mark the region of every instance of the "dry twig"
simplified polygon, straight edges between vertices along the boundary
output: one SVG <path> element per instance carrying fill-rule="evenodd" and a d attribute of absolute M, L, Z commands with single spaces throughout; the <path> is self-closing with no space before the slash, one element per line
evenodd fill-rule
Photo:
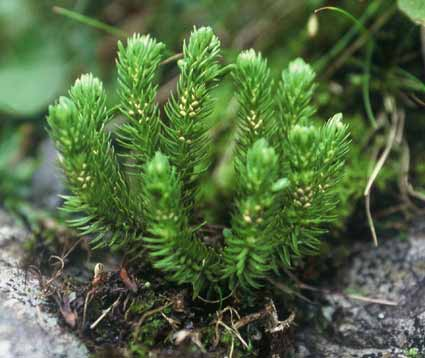
<path fill-rule="evenodd" d="M 367 297 L 353 294 L 346 294 L 342 292 L 334 291 L 327 289 L 320 288 L 309 285 L 304 283 L 300 281 L 297 277 L 287 270 L 285 270 L 286 274 L 295 282 L 300 289 L 303 289 L 324 294 L 341 296 L 345 298 L 357 300 L 365 302 L 378 304 L 385 305 L 396 306 L 399 304 L 396 302 L 384 299 Z"/>
<path fill-rule="evenodd" d="M 119 295 L 119 297 L 117 299 L 111 306 L 104 310 L 97 320 L 92 324 L 90 325 L 90 329 L 95 329 L 98 324 L 115 308 L 119 305 L 121 297 L 121 295 Z"/>
<path fill-rule="evenodd" d="M 281 322 L 278 318 L 277 310 L 272 300 L 270 300 L 270 302 L 267 307 L 271 318 L 269 323 L 269 327 L 267 331 L 272 334 L 278 332 L 282 332 L 290 328 L 290 326 L 294 323 L 295 319 L 295 312 L 292 312 L 286 320 L 282 321 Z"/>
<path fill-rule="evenodd" d="M 392 124 L 388 136 L 387 140 L 386 145 L 382 154 L 378 160 L 369 178 L 364 192 L 366 213 L 368 222 L 371 232 L 374 244 L 376 247 L 378 244 L 378 240 L 370 208 L 370 192 L 373 185 L 378 175 L 386 161 L 397 138 L 401 138 L 403 136 L 399 132 L 403 130 L 404 116 L 404 112 L 400 111 L 394 110 L 392 114 Z"/>

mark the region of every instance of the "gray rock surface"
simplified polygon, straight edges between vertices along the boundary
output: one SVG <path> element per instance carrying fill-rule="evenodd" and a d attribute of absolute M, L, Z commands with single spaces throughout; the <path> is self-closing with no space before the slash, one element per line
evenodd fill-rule
<path fill-rule="evenodd" d="M 397 303 L 395 306 L 364 302 L 352 299 L 336 294 L 328 294 L 325 298 L 329 305 L 322 307 L 322 311 L 328 319 L 328 329 L 320 331 L 312 327 L 303 330 L 298 336 L 298 357 L 362 357 L 366 358 L 381 357 L 425 357 L 425 229 L 413 230 L 406 241 L 396 239 L 382 240 L 377 249 L 365 244 L 354 257 L 339 274 L 339 290 L 363 296 L 383 299 Z M 408 355 L 409 349 L 412 355 Z"/>
<path fill-rule="evenodd" d="M 63 202 L 59 195 L 65 192 L 63 176 L 58 164 L 58 153 L 53 143 L 50 139 L 45 139 L 40 146 L 40 154 L 41 162 L 37 169 L 34 173 L 32 179 L 32 186 L 31 190 L 32 194 L 32 200 L 36 206 L 47 209 L 55 210 Z"/>
<path fill-rule="evenodd" d="M 65 357 L 79 358 L 89 356 L 85 346 L 74 336 L 59 326 L 57 317 L 46 312 L 43 308 L 45 302 L 37 281 L 30 273 L 23 271 L 20 267 L 20 259 L 22 255 L 22 243 L 28 239 L 28 232 L 16 225 L 10 217 L 0 210 L 0 358 L 7 358 L 27 357 L 36 358 Z"/>

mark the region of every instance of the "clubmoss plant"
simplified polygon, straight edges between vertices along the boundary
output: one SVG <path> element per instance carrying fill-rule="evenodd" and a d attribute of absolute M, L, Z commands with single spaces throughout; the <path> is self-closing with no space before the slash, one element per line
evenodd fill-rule
<path fill-rule="evenodd" d="M 155 100 L 158 85 L 155 77 L 165 46 L 148 36 L 133 35 L 125 44 L 119 42 L 117 62 L 120 104 L 112 110 L 107 107 L 105 92 L 100 81 L 89 74 L 78 79 L 67 97 L 63 97 L 49 109 L 48 121 L 50 133 L 60 153 L 60 163 L 66 175 L 67 184 L 72 195 L 65 197 L 64 209 L 71 215 L 69 223 L 85 234 L 94 234 L 94 245 L 124 249 L 136 258 L 146 249 L 154 267 L 166 273 L 170 279 L 180 284 L 192 284 L 195 296 L 207 288 L 220 291 L 224 286 L 233 291 L 236 287 L 249 291 L 261 287 L 272 270 L 278 273 L 280 268 L 293 266 L 298 259 L 318 252 L 321 234 L 325 233 L 326 225 L 336 218 L 337 187 L 344 170 L 344 162 L 349 146 L 347 126 L 342 123 L 342 114 L 337 114 L 324 124 L 313 118 L 315 111 L 312 101 L 315 86 L 313 69 L 299 58 L 291 62 L 275 88 L 266 60 L 253 50 L 243 51 L 233 65 L 221 66 L 219 40 L 210 28 L 202 27 L 193 31 L 188 42 L 183 44 L 183 57 L 178 63 L 181 72 L 176 91 L 165 104 L 163 117 Z M 207 245 L 202 238 L 198 207 L 199 178 L 208 169 L 210 141 L 207 119 L 214 105 L 212 90 L 230 69 L 234 80 L 239 107 L 237 124 L 238 134 L 234 160 L 237 183 L 234 207 L 230 219 L 231 227 L 223 230 L 223 247 Z M 118 128 L 116 145 L 112 146 L 111 135 L 104 128 L 118 112 L 126 118 L 126 122 Z"/>

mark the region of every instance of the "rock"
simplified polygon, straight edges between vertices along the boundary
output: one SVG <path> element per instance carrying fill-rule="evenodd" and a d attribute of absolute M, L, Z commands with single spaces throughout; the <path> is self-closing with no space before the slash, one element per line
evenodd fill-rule
<path fill-rule="evenodd" d="M 50 139 L 45 139 L 40 147 L 40 155 L 41 163 L 33 175 L 32 180 L 31 191 L 32 193 L 31 198 L 35 205 L 41 208 L 50 209 L 56 209 L 62 203 L 62 199 L 58 196 L 65 193 L 64 184 L 63 186 L 64 180 L 63 175 L 58 164 L 58 153 Z"/>
<path fill-rule="evenodd" d="M 23 254 L 22 245 L 29 237 L 29 233 L 20 227 L 8 216 L 0 210 L 0 338 L 0 357 L 5 358 L 27 357 L 36 358 L 63 357 L 88 357 L 88 352 L 85 346 L 74 336 L 60 327 L 56 316 L 48 313 L 44 309 L 46 303 L 40 290 L 38 280 L 29 273 L 20 268 L 19 261 Z"/>
<path fill-rule="evenodd" d="M 328 294 L 324 297 L 328 305 L 321 308 L 324 317 L 330 317 L 326 334 L 316 328 L 310 327 L 300 331 L 297 338 L 298 357 L 389 357 L 419 357 L 425 355 L 425 230 L 421 229 L 412 232 L 406 241 L 395 239 L 383 240 L 378 247 L 373 249 L 365 245 L 341 271 L 339 276 L 338 291 L 347 292 L 366 297 L 378 298 L 396 302 L 396 306 L 359 301 L 337 294 Z"/>

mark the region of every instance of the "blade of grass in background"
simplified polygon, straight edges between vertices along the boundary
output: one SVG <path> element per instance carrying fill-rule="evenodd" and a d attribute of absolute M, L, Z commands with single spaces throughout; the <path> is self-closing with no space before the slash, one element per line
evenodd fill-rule
<path fill-rule="evenodd" d="M 316 13 L 326 10 L 334 11 L 346 17 L 352 21 L 359 32 L 362 32 L 367 38 L 367 43 L 365 63 L 364 67 L 363 86 L 363 95 L 365 110 L 369 120 L 373 128 L 377 127 L 376 119 L 371 106 L 370 99 L 370 75 L 371 59 L 373 51 L 373 40 L 370 35 L 368 30 L 364 26 L 362 22 L 348 12 L 342 9 L 337 7 L 327 6 L 315 10 L 315 14 Z"/>
<path fill-rule="evenodd" d="M 124 38 L 130 35 L 124 31 L 104 23 L 98 20 L 94 19 L 71 10 L 56 6 L 54 6 L 53 9 L 54 12 L 61 15 L 86 25 L 108 33 L 112 35 L 117 37 Z"/>
<path fill-rule="evenodd" d="M 332 48 L 331 50 L 324 55 L 318 59 L 314 65 L 315 70 L 319 73 L 328 65 L 331 60 L 347 47 L 350 42 L 360 31 L 358 26 L 354 25 L 350 30 L 343 35 Z M 371 18 L 376 14 L 381 4 L 381 1 L 374 1 L 369 5 L 358 20 L 362 24 L 364 24 Z"/>
<path fill-rule="evenodd" d="M 54 5 L 53 10 L 54 12 L 61 15 L 78 22 L 105 32 L 117 37 L 121 38 L 125 38 L 130 37 L 128 33 L 122 30 L 112 26 L 104 23 L 96 19 L 86 16 L 74 11 L 60 7 Z M 178 60 L 182 57 L 182 53 L 178 53 L 172 55 L 161 62 L 161 65 L 167 64 L 174 61 Z"/>

